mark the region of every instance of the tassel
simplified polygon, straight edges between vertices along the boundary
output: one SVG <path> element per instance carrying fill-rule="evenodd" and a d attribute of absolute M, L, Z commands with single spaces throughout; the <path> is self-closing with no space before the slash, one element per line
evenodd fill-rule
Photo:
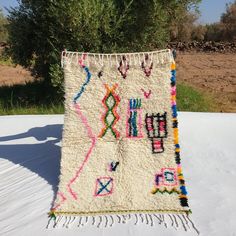
<path fill-rule="evenodd" d="M 87 57 L 84 61 L 88 67 L 91 63 L 97 65 L 104 66 L 104 64 L 106 64 L 111 67 L 113 67 L 113 64 L 116 68 L 119 66 L 119 62 L 124 56 L 129 62 L 129 66 L 133 65 L 142 66 L 142 61 L 146 60 L 144 55 L 146 55 L 150 58 L 153 63 L 155 62 L 155 65 L 159 65 L 168 63 L 173 61 L 173 57 L 172 54 L 169 49 L 165 49 L 167 50 L 161 50 L 154 52 L 146 52 L 142 53 L 142 59 L 140 53 L 136 53 L 116 54 L 102 54 L 90 53 L 86 53 Z M 67 51 L 66 48 L 61 54 L 61 66 L 63 69 L 66 65 L 71 64 L 79 65 L 78 64 L 78 59 L 84 56 L 85 55 L 84 53 Z M 152 58 L 154 54 L 156 58 Z"/>
<path fill-rule="evenodd" d="M 67 221 L 67 216 L 65 216 L 65 222 L 64 222 L 63 226 L 64 228 Z"/>
<path fill-rule="evenodd" d="M 177 228 L 178 228 L 178 223 L 176 218 L 175 215 L 173 215 L 174 221 Z"/>
<path fill-rule="evenodd" d="M 136 220 L 134 224 L 135 225 L 137 225 L 138 221 L 138 217 L 136 213 L 135 216 L 135 218 Z"/>
<path fill-rule="evenodd" d="M 121 215 L 121 219 L 122 217 L 121 222 L 123 224 L 125 224 L 125 219 L 124 215 Z"/>
<path fill-rule="evenodd" d="M 82 226 L 81 225 L 82 217 L 80 217 L 79 220 L 78 227 Z"/>
<path fill-rule="evenodd" d="M 171 215 L 169 213 L 168 215 L 171 220 L 171 225 L 174 229 L 175 228 L 176 231 L 177 229 L 174 224 L 174 221 Z"/>
<path fill-rule="evenodd" d="M 118 223 L 121 223 L 121 217 L 118 215 L 116 215 L 118 219 Z"/>
<path fill-rule="evenodd" d="M 70 223 L 71 226 L 75 221 L 76 219 L 76 217 L 73 217 L 72 221 Z"/>
<path fill-rule="evenodd" d="M 87 215 L 86 217 L 84 216 L 83 215 L 81 222 L 81 226 L 84 227 L 86 223 L 86 221 Z"/>
<path fill-rule="evenodd" d="M 46 228 L 50 228 L 50 227 L 54 228 L 63 227 L 67 228 L 72 227 L 77 222 L 77 227 L 81 228 L 87 225 L 94 225 L 98 228 L 103 228 L 112 227 L 116 223 L 126 224 L 130 221 L 132 221 L 134 225 L 138 225 L 140 223 L 153 227 L 156 223 L 166 228 L 172 227 L 176 230 L 182 227 L 184 231 L 193 230 L 199 235 L 200 233 L 190 218 L 188 214 L 160 214 L 142 213 L 109 215 L 89 216 L 57 216 L 52 212 L 49 216 L 48 224 L 47 224 Z"/>
<path fill-rule="evenodd" d="M 97 228 L 99 228 L 102 222 L 102 216 L 99 216 L 99 220 L 100 220 L 97 226 Z"/>
<path fill-rule="evenodd" d="M 70 222 L 71 218 L 71 216 L 69 216 L 65 225 L 65 226 L 67 229 Z"/>
<path fill-rule="evenodd" d="M 153 219 L 151 215 L 149 213 L 148 215 L 149 217 L 151 222 L 151 226 L 153 226 Z"/>
<path fill-rule="evenodd" d="M 70 217 L 70 218 L 67 225 L 66 224 L 66 228 L 69 228 L 71 226 L 75 219 L 75 217 Z"/>
<path fill-rule="evenodd" d="M 188 220 L 187 220 L 185 215 L 183 213 L 183 218 L 185 221 L 185 222 L 189 229 L 191 229 L 188 223 Z"/>
<path fill-rule="evenodd" d="M 88 216 L 86 216 L 85 219 L 85 225 L 87 225 L 88 221 Z"/>
<path fill-rule="evenodd" d="M 111 221 L 110 227 L 112 227 L 114 223 L 114 219 L 112 215 L 110 215 Z"/>
<path fill-rule="evenodd" d="M 197 233 L 199 236 L 200 233 L 197 228 L 196 228 L 194 224 L 189 217 L 188 214 L 186 216 L 189 221 L 191 224 L 193 228 Z"/>
<path fill-rule="evenodd" d="M 141 219 L 141 223 L 145 222 L 144 221 L 143 215 L 141 214 L 139 214 L 139 215 Z"/>
<path fill-rule="evenodd" d="M 162 220 L 164 223 L 164 225 L 167 229 L 167 224 L 166 223 L 164 214 L 160 215 L 162 216 Z"/>
<path fill-rule="evenodd" d="M 54 221 L 54 225 L 56 220 L 56 216 L 54 212 L 55 211 L 51 211 L 48 215 L 49 218 L 48 223 L 46 227 L 47 228 L 49 228 L 49 226 L 52 220 Z"/>
<path fill-rule="evenodd" d="M 63 216 L 58 216 L 60 217 L 56 217 L 58 218 L 55 222 L 53 227 L 55 228 L 58 227 L 59 224 L 63 218 Z"/>
<path fill-rule="evenodd" d="M 180 215 L 177 215 L 177 216 L 180 220 L 185 231 L 187 231 L 187 229 Z"/>
<path fill-rule="evenodd" d="M 154 215 L 158 220 L 159 222 L 157 223 L 161 224 L 162 222 L 160 218 L 155 214 Z"/>
<path fill-rule="evenodd" d="M 149 215 L 145 214 L 146 222 L 147 226 L 149 223 L 148 216 Z"/>
<path fill-rule="evenodd" d="M 105 216 L 105 226 L 103 227 L 107 227 L 108 223 L 108 219 L 106 215 Z"/>
<path fill-rule="evenodd" d="M 96 217 L 92 216 L 92 225 L 96 224 L 95 223 L 95 218 Z"/>

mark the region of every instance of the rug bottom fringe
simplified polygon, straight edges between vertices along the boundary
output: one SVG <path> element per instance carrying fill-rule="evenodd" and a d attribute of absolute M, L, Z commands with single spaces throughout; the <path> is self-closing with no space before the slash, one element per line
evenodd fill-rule
<path fill-rule="evenodd" d="M 167 214 L 139 213 L 135 214 L 134 213 L 130 214 L 119 214 L 105 215 L 85 216 L 81 216 L 59 215 L 51 214 L 46 228 L 59 228 L 63 227 L 67 228 L 74 227 L 83 227 L 89 225 L 95 226 L 99 228 L 108 227 L 112 227 L 113 225 L 118 223 L 123 224 L 130 223 L 136 225 L 140 224 L 145 224 L 151 226 L 155 226 L 156 224 L 161 225 L 167 228 L 172 227 L 177 230 L 177 229 L 181 228 L 187 231 L 193 230 L 199 235 L 200 233 L 189 216 L 189 214 Z"/>

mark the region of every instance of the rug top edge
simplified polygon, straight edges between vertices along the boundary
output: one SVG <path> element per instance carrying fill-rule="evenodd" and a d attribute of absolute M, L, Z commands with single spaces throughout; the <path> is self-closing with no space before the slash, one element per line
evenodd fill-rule
<path fill-rule="evenodd" d="M 69 51 L 65 49 L 65 50 L 61 52 L 63 53 L 76 54 L 83 55 L 81 54 L 92 55 L 106 55 L 117 56 L 122 55 L 120 56 L 125 55 L 131 55 L 146 54 L 163 53 L 171 53 L 171 49 L 167 49 L 151 51 L 143 52 L 145 51 L 137 52 L 132 52 L 116 53 L 100 53 L 86 52 L 70 51 Z"/>

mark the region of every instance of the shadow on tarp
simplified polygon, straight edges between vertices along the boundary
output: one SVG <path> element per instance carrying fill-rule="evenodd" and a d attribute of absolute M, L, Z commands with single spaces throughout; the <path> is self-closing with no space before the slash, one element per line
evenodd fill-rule
<path fill-rule="evenodd" d="M 37 174 L 44 179 L 51 185 L 54 192 L 54 200 L 56 195 L 59 181 L 60 167 L 60 161 L 61 157 L 60 146 L 56 145 L 62 138 L 62 124 L 57 124 L 53 125 L 49 125 L 42 127 L 37 127 L 30 129 L 26 132 L 14 135 L 12 135 L 1 137 L 0 135 L 0 141 L 10 141 L 14 142 L 14 140 L 26 138 L 30 138 L 34 137 L 39 142 L 46 141 L 42 143 L 26 144 L 10 144 L 2 145 L 0 142 L 0 157 L 8 160 L 14 163 L 22 166 Z"/>

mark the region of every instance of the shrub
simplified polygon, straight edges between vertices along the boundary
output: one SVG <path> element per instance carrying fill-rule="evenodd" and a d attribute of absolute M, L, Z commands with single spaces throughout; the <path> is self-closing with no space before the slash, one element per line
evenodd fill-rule
<path fill-rule="evenodd" d="M 8 33 L 7 28 L 8 22 L 6 18 L 5 18 L 3 14 L 2 9 L 0 9 L 0 43 L 5 42 L 7 41 L 8 37 Z"/>
<path fill-rule="evenodd" d="M 62 74 L 58 65 L 60 60 L 60 53 L 63 49 L 72 50 L 96 52 L 114 52 L 143 51 L 156 49 L 164 46 L 168 43 L 170 27 L 174 21 L 178 21 L 181 17 L 181 13 L 187 10 L 193 3 L 194 7 L 200 0 L 171 0 L 167 1 L 161 0 L 69 0 L 47 0 L 26 0 L 20 1 L 19 7 L 10 10 L 9 15 L 9 40 L 11 52 L 14 61 L 26 67 L 31 68 L 34 75 L 45 78 L 49 85 L 53 85 L 57 87 L 62 85 Z"/>

